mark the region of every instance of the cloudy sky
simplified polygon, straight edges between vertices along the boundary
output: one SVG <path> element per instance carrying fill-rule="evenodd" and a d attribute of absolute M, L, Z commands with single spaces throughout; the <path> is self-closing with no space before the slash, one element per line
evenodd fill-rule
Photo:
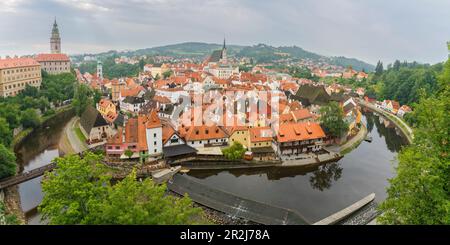
<path fill-rule="evenodd" d="M 262 43 L 273 45 L 296 45 L 324 55 L 341 55 L 358 58 L 373 63 L 380 59 L 386 63 L 391 62 L 396 59 L 433 63 L 445 60 L 448 54 L 445 43 L 450 39 L 450 0 L 279 0 L 275 1 L 255 0 L 0 0 L 0 56 L 49 52 L 49 37 L 53 20 L 56 16 L 60 28 L 63 52 L 71 54 L 144 48 L 191 41 L 218 43 L 226 36 L 227 42 L 232 44 L 251 45 Z"/>

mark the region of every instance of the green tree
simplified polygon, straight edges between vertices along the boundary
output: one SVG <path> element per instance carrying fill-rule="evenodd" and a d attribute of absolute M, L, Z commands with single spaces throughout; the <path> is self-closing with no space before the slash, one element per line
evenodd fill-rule
<path fill-rule="evenodd" d="M 0 117 L 0 144 L 2 144 L 6 146 L 9 146 L 12 140 L 12 132 L 6 119 Z"/>
<path fill-rule="evenodd" d="M 19 105 L 11 103 L 0 103 L 0 117 L 2 117 L 6 119 L 11 129 L 16 128 L 20 126 L 20 109 Z"/>
<path fill-rule="evenodd" d="M 381 61 L 378 61 L 378 62 L 375 69 L 375 76 L 377 76 L 377 77 L 382 75 L 383 71 L 384 71 L 383 64 Z"/>
<path fill-rule="evenodd" d="M 126 149 L 124 153 L 125 155 L 126 156 L 130 159 L 133 155 L 133 151 L 129 150 L 131 149 Z"/>
<path fill-rule="evenodd" d="M 43 217 L 49 220 L 50 224 L 172 224 L 192 224 L 203 223 L 203 215 L 200 209 L 194 208 L 191 200 L 187 197 L 177 198 L 167 194 L 167 189 L 165 185 L 156 185 L 149 179 L 137 182 L 135 170 L 123 180 L 113 185 L 107 169 L 101 162 L 103 156 L 90 153 L 86 153 L 84 158 L 74 155 L 56 159 L 57 167 L 53 172 L 46 173 L 42 186 L 44 194 L 43 200 L 38 209 L 42 213 Z"/>
<path fill-rule="evenodd" d="M 162 73 L 163 79 L 166 79 L 170 77 L 173 73 L 171 70 L 167 70 L 169 71 L 164 71 L 166 72 Z"/>
<path fill-rule="evenodd" d="M 89 104 L 93 104 L 91 97 L 92 93 L 91 89 L 86 85 L 84 84 L 79 84 L 75 90 L 74 98 L 72 102 L 72 104 L 75 109 L 77 115 L 80 116 L 86 109 Z"/>
<path fill-rule="evenodd" d="M 230 160 L 237 160 L 242 159 L 246 151 L 246 150 L 241 143 L 237 142 L 235 142 L 230 146 L 228 147 L 223 149 L 222 152 L 225 157 Z"/>
<path fill-rule="evenodd" d="M 21 93 L 22 96 L 27 96 L 36 98 L 37 96 L 38 98 L 39 92 L 39 91 L 37 87 L 31 86 L 28 84 L 26 84 L 25 88 Z"/>
<path fill-rule="evenodd" d="M 6 214 L 6 208 L 3 202 L 1 200 L 0 203 L 0 225 L 18 225 L 19 223 L 16 216 L 14 215 L 12 215 Z"/>
<path fill-rule="evenodd" d="M 21 119 L 21 124 L 22 124 L 24 128 L 35 128 L 39 126 L 40 124 L 40 118 L 35 109 L 33 109 L 29 108 L 31 109 L 26 109 L 26 110 L 22 112 Z"/>
<path fill-rule="evenodd" d="M 6 147 L 2 144 L 0 144 L 0 179 L 7 177 L 12 176 L 16 173 L 16 158 L 13 152 Z"/>
<path fill-rule="evenodd" d="M 94 105 L 93 103 L 94 106 L 101 100 L 102 96 L 103 95 L 101 91 L 97 89 L 96 88 L 93 92 L 93 101 Z"/>
<path fill-rule="evenodd" d="M 377 220 L 383 224 L 450 224 L 450 132 L 450 118 L 447 114 L 450 110 L 450 60 L 448 60 L 441 78 L 440 88 L 436 94 L 428 97 L 423 93 L 419 103 L 415 107 L 412 116 L 416 124 L 413 143 L 398 154 L 398 165 L 396 169 L 397 175 L 391 179 L 387 198 L 379 207 L 383 213 Z"/>
<path fill-rule="evenodd" d="M 335 137 L 341 137 L 347 132 L 349 125 L 345 122 L 343 109 L 341 108 L 337 102 L 330 102 L 329 104 L 321 107 L 320 110 L 320 122 L 326 133 Z"/>

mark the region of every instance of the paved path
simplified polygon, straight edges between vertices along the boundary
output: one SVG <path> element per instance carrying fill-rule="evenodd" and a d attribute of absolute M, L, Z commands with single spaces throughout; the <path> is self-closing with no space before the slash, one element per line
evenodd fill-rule
<path fill-rule="evenodd" d="M 77 126 L 79 121 L 79 117 L 73 117 L 67 124 L 64 130 L 64 132 L 72 148 L 75 153 L 79 153 L 84 151 L 88 149 L 86 143 L 80 141 L 80 140 L 76 134 L 75 131 L 76 126 Z"/>

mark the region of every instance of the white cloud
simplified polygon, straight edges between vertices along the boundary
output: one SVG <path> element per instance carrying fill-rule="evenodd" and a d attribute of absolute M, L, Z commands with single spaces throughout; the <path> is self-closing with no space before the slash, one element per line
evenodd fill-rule
<path fill-rule="evenodd" d="M 9 12 L 14 13 L 18 11 L 18 6 L 24 1 L 22 0 L 1 0 L 0 3 L 0 12 Z"/>
<path fill-rule="evenodd" d="M 64 4 L 70 7 L 86 11 L 97 11 L 106 12 L 111 10 L 110 8 L 106 7 L 105 6 L 106 3 L 102 3 L 101 1 L 91 0 L 53 0 L 61 4 Z"/>

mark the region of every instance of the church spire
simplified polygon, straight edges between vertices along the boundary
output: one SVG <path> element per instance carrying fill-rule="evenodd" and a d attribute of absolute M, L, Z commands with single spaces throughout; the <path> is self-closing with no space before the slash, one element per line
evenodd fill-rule
<path fill-rule="evenodd" d="M 224 36 L 223 47 L 223 49 L 226 49 L 226 41 Z"/>

